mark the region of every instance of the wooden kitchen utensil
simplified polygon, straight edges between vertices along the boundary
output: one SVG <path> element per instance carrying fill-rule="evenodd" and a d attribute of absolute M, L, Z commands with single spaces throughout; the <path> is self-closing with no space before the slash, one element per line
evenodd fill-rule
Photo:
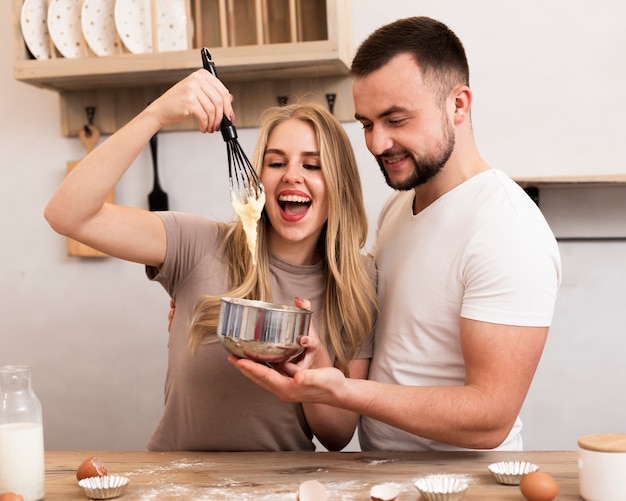
<path fill-rule="evenodd" d="M 69 256 L 90 257 L 108 257 L 107 254 L 101 252 L 68 237 L 67 242 L 67 252 Z M 78 130 L 78 136 L 82 144 L 85 146 L 87 154 L 91 152 L 95 147 L 100 137 L 100 131 L 94 126 L 89 124 Z M 67 161 L 67 175 L 80 161 Z M 107 202 L 114 203 L 114 190 L 107 196 Z"/>

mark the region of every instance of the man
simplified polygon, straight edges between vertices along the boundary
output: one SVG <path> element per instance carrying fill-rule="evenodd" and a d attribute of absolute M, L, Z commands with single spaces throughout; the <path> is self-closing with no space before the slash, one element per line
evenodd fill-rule
<path fill-rule="evenodd" d="M 359 434 L 363 450 L 393 450 L 522 449 L 520 411 L 544 348 L 560 281 L 560 260 L 557 243 L 539 209 L 521 189 L 501 171 L 490 168 L 478 152 L 474 139 L 470 114 L 472 101 L 467 60 L 461 42 L 445 25 L 428 17 L 403 18 L 377 30 L 360 46 L 352 64 L 355 116 L 363 125 L 367 147 L 376 158 L 389 185 L 397 190 L 381 211 L 373 254 L 378 269 L 380 310 L 368 381 L 348 379 L 332 368 L 315 368 L 316 339 L 309 339 L 310 355 L 297 367 L 286 367 L 293 379 L 246 360 L 232 360 L 244 374 L 283 399 L 334 405 L 361 414 Z"/>

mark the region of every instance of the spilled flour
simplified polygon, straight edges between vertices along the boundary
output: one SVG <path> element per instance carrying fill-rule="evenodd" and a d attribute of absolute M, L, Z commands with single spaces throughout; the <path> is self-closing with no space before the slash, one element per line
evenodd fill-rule
<path fill-rule="evenodd" d="M 305 480 L 316 479 L 325 486 L 329 501 L 362 501 L 369 498 L 368 494 L 371 488 L 378 483 L 391 483 L 401 492 L 397 501 L 419 499 L 419 493 L 414 484 L 418 478 L 428 474 L 422 470 L 409 480 L 405 477 L 402 481 L 377 480 L 377 474 L 368 479 L 337 481 L 328 478 L 329 470 L 322 468 L 309 469 L 297 468 L 287 469 L 279 471 L 282 481 L 276 483 L 276 471 L 265 483 L 262 476 L 252 474 L 249 479 L 235 474 L 238 479 L 229 476 L 222 463 L 198 460 L 184 459 L 160 466 L 152 466 L 136 469 L 131 472 L 121 473 L 130 479 L 129 487 L 124 495 L 124 501 L 295 501 L 299 484 Z M 391 462 L 394 460 L 374 460 L 365 462 L 368 468 Z M 459 475 L 471 483 L 476 480 L 470 476 Z M 181 481 L 181 471 L 187 482 Z"/>

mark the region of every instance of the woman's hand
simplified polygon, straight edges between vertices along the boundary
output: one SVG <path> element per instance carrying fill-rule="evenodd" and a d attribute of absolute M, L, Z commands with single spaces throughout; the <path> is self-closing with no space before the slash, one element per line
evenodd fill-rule
<path fill-rule="evenodd" d="M 327 367 L 332 367 L 332 361 L 326 349 L 321 343 L 313 325 L 311 324 L 307 335 L 299 338 L 298 343 L 305 348 L 304 354 L 297 358 L 295 362 L 285 362 L 281 364 L 273 364 L 275 369 L 284 374 L 292 376 L 299 371 L 307 369 Z M 311 305 L 309 300 L 300 298 L 294 298 L 294 305 L 299 308 L 307 310 L 311 310 Z"/>
<path fill-rule="evenodd" d="M 232 104 L 232 96 L 222 82 L 208 71 L 203 69 L 199 69 L 173 86 L 146 108 L 145 112 L 156 115 L 161 127 L 178 122 L 190 116 L 195 117 L 201 132 L 213 132 L 219 130 L 222 117 L 226 116 L 231 120 L 235 119 Z"/>

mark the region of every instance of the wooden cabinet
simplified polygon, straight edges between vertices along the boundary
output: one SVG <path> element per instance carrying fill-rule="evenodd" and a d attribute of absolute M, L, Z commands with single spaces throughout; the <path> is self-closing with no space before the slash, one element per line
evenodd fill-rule
<path fill-rule="evenodd" d="M 61 99 L 62 130 L 65 135 L 75 135 L 86 122 L 86 108 L 96 108 L 93 124 L 105 133 L 112 133 L 175 82 L 202 66 L 199 48 L 208 46 L 220 76 L 235 97 L 234 104 L 238 127 L 257 126 L 261 110 L 284 101 L 313 100 L 329 107 L 341 121 L 354 120 L 349 70 L 352 54 L 350 20 L 350 0 L 184 0 L 188 22 L 188 43 L 185 50 L 158 51 L 158 43 L 153 43 L 152 52 L 132 54 L 121 42 L 116 54 L 98 56 L 87 47 L 85 57 L 65 57 L 52 46 L 50 59 L 34 59 L 24 40 L 20 20 L 23 0 L 13 0 L 14 75 L 17 80 L 40 87 L 58 91 Z M 171 128 L 178 130 L 195 129 L 195 122 L 190 119 Z M 153 14 L 158 0 L 144 0 L 151 4 Z"/>

